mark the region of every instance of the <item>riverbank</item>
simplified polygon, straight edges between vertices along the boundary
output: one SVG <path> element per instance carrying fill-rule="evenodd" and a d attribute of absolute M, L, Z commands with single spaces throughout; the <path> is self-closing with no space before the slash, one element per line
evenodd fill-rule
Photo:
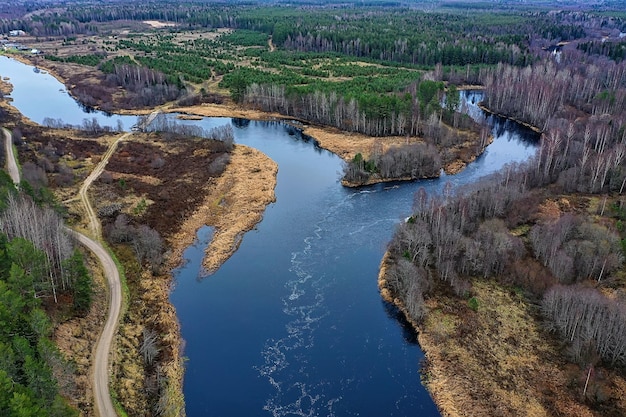
<path fill-rule="evenodd" d="M 155 276 L 137 265 L 131 249 L 115 245 L 114 250 L 124 265 L 131 299 L 112 353 L 112 385 L 118 400 L 131 415 L 142 414 L 150 409 L 146 394 L 152 379 L 146 377 L 145 369 L 158 367 L 166 387 L 169 404 L 184 414 L 182 387 L 184 373 L 183 346 L 176 314 L 169 300 L 171 285 L 171 270 L 182 262 L 182 251 L 195 240 L 197 229 L 207 224 L 217 229 L 205 262 L 205 270 L 213 271 L 235 252 L 245 232 L 251 229 L 261 220 L 265 207 L 275 200 L 277 165 L 262 152 L 237 144 L 229 156 L 230 160 L 222 174 L 214 178 L 186 173 L 189 167 L 210 165 L 216 154 L 207 141 L 171 142 L 160 145 L 150 135 L 134 134 L 128 143 L 123 143 L 107 166 L 106 179 L 97 181 L 89 195 L 97 210 L 119 201 L 128 215 L 135 215 L 143 199 L 150 208 L 158 199 L 171 206 L 154 206 L 157 211 L 167 214 L 167 223 L 160 222 L 162 235 L 169 249 L 168 265 Z M 5 101 L 3 106 L 14 118 L 11 128 L 19 125 L 28 144 L 19 149 L 24 161 L 36 161 L 42 157 L 36 151 L 50 145 L 55 148 L 62 164 L 72 168 L 75 178 L 83 177 L 96 164 L 112 137 L 90 138 L 80 137 L 80 132 L 42 128 L 27 120 Z M 91 313 L 84 319 L 65 321 L 55 331 L 55 337 L 65 355 L 76 363 L 74 403 L 87 416 L 94 415 L 90 380 L 91 348 L 100 328 L 93 323 L 101 323 L 105 308 L 96 302 Z M 160 352 L 153 365 L 147 366 L 140 354 L 145 330 L 156 330 L 159 335 Z M 76 192 L 71 185 L 59 186 L 53 176 L 48 180 L 60 200 L 67 200 L 68 213 L 74 223 L 79 224 L 82 211 L 74 207 L 72 197 Z M 163 176 L 137 163 L 142 155 L 158 153 L 165 149 Z M 110 189 L 111 185 L 119 186 L 120 180 L 128 184 L 119 195 Z M 157 194 L 149 194 L 144 190 L 160 184 L 157 193 L 166 198 L 159 199 Z M 191 195 L 203 197 L 200 204 L 189 204 Z M 97 263 L 91 263 L 94 277 L 99 276 Z M 193 216 L 179 210 L 193 208 Z M 120 174 L 114 170 L 122 163 Z M 104 291 L 99 279 L 98 291 Z M 113 176 L 119 181 L 110 185 Z M 171 180 L 177 176 L 182 179 L 177 182 Z"/>
<path fill-rule="evenodd" d="M 10 85 L 10 79 L 8 78 L 0 78 L 0 94 L 3 96 L 10 95 L 11 91 L 12 93 L 13 87 L 11 83 Z"/>
<path fill-rule="evenodd" d="M 422 142 L 419 138 L 394 136 L 382 137 L 374 137 L 352 132 L 347 132 L 331 127 L 323 127 L 300 123 L 296 127 L 302 130 L 302 133 L 315 139 L 318 146 L 337 155 L 345 161 L 350 161 L 358 153 L 369 154 L 370 150 L 377 144 L 381 144 L 384 149 L 405 144 Z M 276 113 L 270 113 L 252 109 L 247 109 L 231 104 L 203 104 L 189 107 L 171 107 L 164 111 L 171 113 L 181 113 L 186 115 L 185 117 L 199 116 L 208 117 L 222 117 L 239 118 L 263 121 L 278 121 L 289 123 L 295 119 Z"/>
<path fill-rule="evenodd" d="M 181 251 L 194 240 L 197 229 L 205 224 L 213 225 L 217 230 L 208 252 L 215 256 L 205 259 L 203 264 L 207 272 L 214 271 L 235 251 L 245 231 L 250 230 L 261 218 L 265 206 L 275 198 L 273 194 L 277 168 L 270 161 L 242 147 L 237 146 L 231 157 L 231 162 L 221 178 L 205 182 L 187 183 L 185 189 L 196 194 L 206 195 L 204 201 L 194 209 L 192 214 L 163 207 L 162 212 L 168 214 L 168 219 L 154 223 L 154 228 L 166 222 L 180 224 L 180 229 L 176 232 L 162 234 L 172 251 L 168 260 L 167 270 L 155 278 L 140 271 L 134 280 L 129 280 L 140 303 L 132 306 L 132 322 L 122 326 L 117 355 L 118 361 L 116 388 L 129 403 L 134 403 L 132 410 L 138 412 L 147 405 L 136 399 L 144 395 L 142 388 L 146 382 L 142 369 L 141 359 L 137 353 L 141 347 L 143 330 L 147 324 L 158 329 L 163 341 L 167 345 L 168 359 L 175 359 L 166 366 L 171 370 L 172 397 L 182 398 L 182 384 L 183 366 L 180 349 L 181 343 L 177 320 L 168 299 L 171 278 L 167 272 L 180 263 Z M 382 139 L 349 134 L 328 128 L 304 126 L 304 133 L 315 137 L 320 146 L 351 159 L 356 153 L 369 149 Z M 190 108 L 165 108 L 169 112 L 178 111 L 205 116 L 225 116 L 260 120 L 289 121 L 280 115 L 242 109 L 229 105 L 203 105 Z M 142 182 L 147 183 L 145 171 L 121 172 L 112 177 L 119 184 L 121 179 L 133 189 Z M 185 198 L 176 191 L 166 192 L 161 182 L 155 181 L 161 190 L 158 197 L 144 197 L 148 206 L 165 195 L 167 200 L 185 203 Z M 189 167 L 207 165 L 172 159 L 166 166 Z M 138 192 L 135 203 L 130 203 L 127 209 L 131 211 L 138 207 L 143 199 L 143 192 Z M 131 152 L 120 150 L 130 162 L 135 156 L 151 154 L 148 152 Z M 405 144 L 408 138 L 392 137 L 385 145 Z M 101 208 L 110 202 L 103 199 L 98 203 Z M 261 190 L 261 195 L 251 194 L 250 190 Z M 134 357 L 129 356 L 128 352 L 135 352 Z M 227 216 L 228 212 L 235 214 L 231 217 Z M 147 322 L 146 317 L 155 317 Z M 419 141 L 416 137 L 408 141 Z"/>
<path fill-rule="evenodd" d="M 180 265 L 183 250 L 192 244 L 199 228 L 208 224 L 215 229 L 213 237 L 206 250 L 203 265 L 206 273 L 211 273 L 218 269 L 238 248 L 244 233 L 254 228 L 262 219 L 266 206 L 276 200 L 274 192 L 278 167 L 276 163 L 258 150 L 241 145 L 236 145 L 231 154 L 231 160 L 222 175 L 205 189 L 206 194 L 203 202 L 196 211 L 181 224 L 179 231 L 168 237 L 168 245 L 172 251 L 168 264 L 171 269 Z"/>
<path fill-rule="evenodd" d="M 537 322 L 533 315 L 534 307 L 513 291 L 507 289 L 492 281 L 473 281 L 472 292 L 480 304 L 475 310 L 444 292 L 439 292 L 425 301 L 425 314 L 422 322 L 412 320 L 401 300 L 396 297 L 387 285 L 386 274 L 392 262 L 387 252 L 381 263 L 378 284 L 382 298 L 398 308 L 417 332 L 419 344 L 426 358 L 422 371 L 422 380 L 444 417 L 480 416 L 489 417 L 500 415 L 550 416 L 559 415 L 590 417 L 595 415 L 591 410 L 574 399 L 569 391 L 571 382 L 582 377 L 575 366 L 569 365 L 557 355 L 557 342 Z"/>
<path fill-rule="evenodd" d="M 315 139 L 319 147 L 334 153 L 347 162 L 352 161 L 356 154 L 361 154 L 367 159 L 374 148 L 378 147 L 384 152 L 393 147 L 424 142 L 421 138 L 413 136 L 391 136 L 375 137 L 353 132 L 348 132 L 327 126 L 319 126 L 308 124 L 298 121 L 297 128 L 302 130 L 302 133 Z M 196 116 L 211 117 L 230 117 L 266 121 L 280 121 L 289 123 L 295 119 L 276 113 L 269 113 L 252 109 L 247 109 L 231 104 L 203 104 L 189 107 L 176 107 L 164 108 L 163 111 L 170 113 L 182 113 L 187 118 Z M 459 135 L 464 135 L 466 140 L 445 150 L 448 154 L 453 155 L 448 162 L 444 164 L 443 171 L 448 175 L 453 175 L 459 173 L 470 163 L 480 156 L 485 147 L 493 141 L 493 137 L 489 135 L 478 153 L 475 144 L 480 143 L 481 139 L 478 133 L 458 130 Z M 380 183 L 400 181 L 410 181 L 415 179 L 409 178 L 384 178 L 374 177 L 364 183 L 355 184 L 342 180 L 343 185 L 349 187 L 355 187 Z"/>
<path fill-rule="evenodd" d="M 525 122 L 513 117 L 508 116 L 504 114 L 496 112 L 490 109 L 483 104 L 483 101 L 477 104 L 480 109 L 490 114 L 506 119 L 513 121 L 520 125 L 524 126 L 533 131 L 539 134 L 543 134 L 543 130 L 529 123 Z"/>
<path fill-rule="evenodd" d="M 167 376 L 168 399 L 181 415 L 185 412 L 182 385 L 184 374 L 183 345 L 177 315 L 169 299 L 172 284 L 172 270 L 181 264 L 183 251 L 195 240 L 198 229 L 205 225 L 213 227 L 215 232 L 204 260 L 205 271 L 214 271 L 235 252 L 246 231 L 252 229 L 261 219 L 266 206 L 274 200 L 277 165 L 260 151 L 237 144 L 230 153 L 216 154 L 210 140 L 163 140 L 156 134 L 134 134 L 132 140 L 122 144 L 107 166 L 106 180 L 95 183 L 93 196 L 98 209 L 123 201 L 122 211 L 157 230 L 163 238 L 167 252 L 166 263 L 156 276 L 138 265 L 130 248 L 119 248 L 117 252 L 127 271 L 131 300 L 126 320 L 120 327 L 120 346 L 117 351 L 116 388 L 120 401 L 131 415 L 139 415 L 148 411 L 150 403 L 146 401 L 146 390 L 153 377 L 150 373 L 156 366 L 148 366 L 136 352 L 141 352 L 144 328 L 159 335 L 160 354 L 156 359 L 158 366 Z M 211 173 L 215 164 L 226 166 L 220 174 Z M 162 169 L 149 168 L 155 160 L 162 161 Z M 144 155 L 156 155 L 153 160 L 140 160 Z M 203 167 L 190 173 L 190 167 Z M 138 207 L 145 207 L 145 211 L 138 214 Z M 126 184 L 123 189 L 118 188 L 120 183 Z"/>
<path fill-rule="evenodd" d="M 422 180 L 439 178 L 441 175 L 436 175 L 438 176 L 417 178 L 403 177 L 398 178 L 382 179 L 375 176 L 369 177 L 366 181 L 357 183 L 348 181 L 343 178 L 341 181 L 342 186 L 350 188 L 356 188 L 378 184 L 383 184 L 397 182 L 406 182 Z"/>
<path fill-rule="evenodd" d="M 204 264 L 206 271 L 214 271 L 235 252 L 244 234 L 261 220 L 265 207 L 275 200 L 274 190 L 276 183 L 277 165 L 259 151 L 237 144 L 226 160 L 226 169 L 218 178 L 180 172 L 181 181 L 172 181 L 172 171 L 210 164 L 218 154 L 202 145 L 203 141 L 182 146 L 153 147 L 154 139 L 140 138 L 136 133 L 130 140 L 144 143 L 136 150 L 129 144 L 123 144 L 107 167 L 106 175 L 109 179 L 95 183 L 91 197 L 97 210 L 121 201 L 123 210 L 134 217 L 142 203 L 150 208 L 157 200 L 171 205 L 159 206 L 157 211 L 168 214 L 166 220 L 153 222 L 152 226 L 161 232 L 169 252 L 166 268 L 156 275 L 142 270 L 133 259 L 132 252 L 118 245 L 113 248 L 125 267 L 131 300 L 112 353 L 113 388 L 118 400 L 129 413 L 136 415 L 145 413 L 152 407 L 147 401 L 150 382 L 148 370 L 158 368 L 164 378 L 169 406 L 184 415 L 184 401 L 182 391 L 184 365 L 179 325 L 169 298 L 171 283 L 171 270 L 181 264 L 183 250 L 192 243 L 199 228 L 207 224 L 217 230 L 208 249 Z M 58 335 L 71 335 L 72 344 L 60 343 L 62 350 L 78 364 L 75 380 L 79 388 L 75 404 L 88 415 L 93 415 L 89 380 L 90 348 L 95 339 L 83 320 L 75 320 L 58 328 Z M 65 148 L 71 143 L 73 158 L 66 161 L 67 165 L 73 167 L 76 176 L 83 176 L 99 159 L 99 155 L 106 147 L 97 148 L 98 139 L 85 141 L 74 134 L 66 134 L 63 139 L 39 139 L 39 131 L 53 132 L 34 125 L 18 113 L 16 118 L 24 126 L 30 126 L 26 135 L 31 148 L 41 141 L 41 147 L 60 140 L 66 143 L 52 146 Z M 125 163 L 119 174 L 110 171 L 123 160 L 153 153 L 162 153 L 159 148 L 166 150 L 162 157 L 172 166 L 162 171 L 167 177 L 157 178 L 160 174 L 132 163 Z M 139 354 L 147 330 L 156 330 L 159 335 L 160 353 L 153 364 L 146 364 Z M 130 185 L 120 193 L 111 191 L 109 182 L 114 178 Z M 74 193 L 65 186 L 57 189 L 60 199 L 65 200 Z M 146 193 L 147 188 L 160 184 L 158 195 Z M 203 197 L 203 201 L 189 204 L 190 195 Z M 47 68 L 49 73 L 63 83 L 64 79 L 57 72 Z M 72 209 L 70 200 L 69 212 L 72 217 L 82 215 L 80 211 Z M 8 93 L 12 87 L 10 82 L 2 83 L 4 91 Z M 10 105 L 4 105 L 11 114 L 17 113 Z M 19 61 L 31 65 L 28 59 L 19 56 Z M 35 160 L 39 158 L 35 152 L 29 159 Z M 122 111 L 126 114 L 147 112 Z M 171 191 L 166 184 L 175 185 Z"/>
<path fill-rule="evenodd" d="M 374 148 L 382 148 L 383 152 L 394 147 L 423 142 L 422 138 L 414 136 L 392 136 L 374 137 L 352 132 L 343 131 L 333 127 L 313 125 L 303 120 L 299 120 L 280 114 L 241 107 L 228 100 L 221 104 L 204 103 L 192 106 L 179 106 L 173 103 L 161 105 L 154 108 L 134 110 L 117 108 L 111 103 L 104 110 L 121 114 L 148 114 L 156 108 L 168 113 L 180 113 L 180 118 L 194 120 L 200 117 L 217 117 L 240 118 L 263 121 L 279 121 L 290 124 L 295 121 L 294 126 L 302 130 L 305 135 L 313 137 L 319 146 L 341 157 L 344 161 L 350 162 L 358 152 L 367 159 Z M 451 146 L 439 146 L 439 151 L 444 161 L 443 170 L 448 175 L 457 174 L 478 157 L 493 138 L 489 137 L 481 146 L 476 146 L 482 142 L 479 133 L 458 129 L 442 124 L 443 130 L 453 132 L 462 140 Z M 64 69 L 66 67 L 72 70 L 85 72 L 80 81 L 84 85 L 85 80 L 97 84 L 97 77 L 88 74 L 92 69 L 72 64 L 44 61 L 39 58 L 19 55 L 13 58 L 30 65 L 37 65 L 47 71 L 65 85 L 68 91 L 76 100 L 81 101 L 73 91 L 77 86 L 68 81 L 70 72 Z M 384 178 L 374 177 L 363 184 L 342 183 L 346 186 L 352 187 L 387 182 L 413 180 L 409 178 Z M 482 90 L 482 86 L 464 85 L 459 90 Z"/>

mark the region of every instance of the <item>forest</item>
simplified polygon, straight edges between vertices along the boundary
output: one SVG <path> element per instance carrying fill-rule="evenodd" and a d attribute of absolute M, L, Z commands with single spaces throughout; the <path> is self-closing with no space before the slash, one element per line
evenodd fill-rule
<path fill-rule="evenodd" d="M 406 148 L 384 149 L 374 156 L 363 150 L 365 165 L 355 159 L 345 169 L 347 183 L 358 184 L 379 180 L 434 177 L 458 156 L 446 150 L 467 145 L 468 135 L 472 137 L 471 153 L 480 155 L 488 139 L 483 128 L 461 113 L 456 86 L 447 88 L 445 82 L 475 83 L 486 66 L 502 61 L 522 65 L 529 62 L 531 43 L 518 33 L 526 30 L 537 17 L 531 13 L 521 16 L 512 13 L 469 19 L 460 14 L 432 14 L 415 10 L 393 9 L 389 11 L 377 4 L 345 11 L 346 15 L 340 19 L 324 8 L 307 8 L 304 15 L 297 9 L 235 5 L 228 6 L 196 5 L 199 14 L 186 18 L 185 24 L 174 18 L 185 30 L 178 28 L 154 33 L 110 36 L 91 54 L 45 54 L 46 59 L 56 62 L 74 63 L 98 68 L 102 72 L 100 85 L 83 86 L 81 79 L 70 78 L 76 85 L 73 92 L 83 103 L 109 111 L 119 108 L 148 107 L 175 100 L 182 105 L 233 102 L 246 107 L 277 113 L 306 122 L 377 137 L 398 136 L 420 137 L 426 143 Z M 86 20 L 85 13 L 96 13 L 95 21 L 119 18 L 117 14 L 106 19 L 104 11 L 90 6 L 75 6 L 67 16 L 75 16 L 77 21 Z M 320 25 L 330 26 L 332 34 L 345 34 L 345 39 L 326 40 L 321 34 L 315 34 L 316 44 L 307 39 L 295 44 L 305 31 L 309 39 Z M 555 16 L 545 15 L 546 28 L 571 25 L 572 15 Z M 301 21 L 290 30 L 298 29 L 298 33 L 285 34 L 285 18 L 295 18 L 296 13 Z M 147 18 L 147 14 L 129 6 L 127 15 L 133 19 Z M 428 31 L 416 32 L 410 29 L 415 22 L 428 21 Z M 389 38 L 372 37 L 373 29 L 383 26 Z M 79 45 L 75 36 L 65 36 L 64 44 Z M 564 39 L 581 34 L 549 33 Z M 198 25 L 197 19 L 204 15 L 212 20 Z M 126 92 L 122 98 L 114 92 L 119 86 Z M 436 48 L 441 48 L 441 55 L 427 57 Z M 456 35 L 459 30 L 470 32 L 461 39 Z M 512 53 L 507 59 L 501 54 L 504 49 Z M 415 163 L 421 168 L 398 167 Z M 410 49 L 419 59 L 405 55 Z M 445 53 L 458 58 L 444 60 Z M 349 43 L 366 49 L 356 51 Z M 445 97 L 448 103 L 443 109 L 440 104 Z M 386 51 L 390 44 L 399 51 Z M 345 45 L 335 48 L 328 43 Z M 421 39 L 411 39 L 417 32 Z"/>
<path fill-rule="evenodd" d="M 0 33 L 23 29 L 37 42 L 58 42 L 37 59 L 67 69 L 76 96 L 83 104 L 107 110 L 150 109 L 159 105 L 228 105 L 271 113 L 300 122 L 378 138 L 374 146 L 356 154 L 344 167 L 343 178 L 354 186 L 374 180 L 433 178 L 454 158 L 450 150 L 473 138 L 472 153 L 478 156 L 489 143 L 488 130 L 461 113 L 459 89 L 477 86 L 485 91 L 482 108 L 532 127 L 541 135 L 537 155 L 525 164 L 512 165 L 464 190 L 447 187 L 442 196 L 416 192 L 411 217 L 399 224 L 388 247 L 381 289 L 420 330 L 442 311 L 453 314 L 457 329 L 452 336 L 462 344 L 478 331 L 477 314 L 487 309 L 479 289 L 485 284 L 504 288 L 531 312 L 528 320 L 543 330 L 556 355 L 575 369 L 565 393 L 596 415 L 623 415 L 616 382 L 626 370 L 626 312 L 624 291 L 626 244 L 626 79 L 625 43 L 626 19 L 622 3 L 608 1 L 586 10 L 578 1 L 554 11 L 549 2 L 535 7 L 510 3 L 497 10 L 483 2 L 448 2 L 430 11 L 409 2 L 296 2 L 262 5 L 252 2 L 130 3 L 114 2 L 60 2 L 63 12 L 52 9 L 25 16 L 39 5 L 22 3 L 0 12 Z M 50 323 L 43 313 L 50 302 L 70 299 L 71 314 L 79 315 L 89 308 L 91 292 L 81 256 L 67 235 L 46 185 L 63 186 L 77 180 L 49 147 L 43 146 L 39 155 L 23 165 L 25 198 L 3 177 L 0 252 L 1 325 L 0 356 L 11 360 L 0 361 L 0 385 L 0 409 L 31 409 L 42 415 L 66 415 L 60 359 L 48 340 Z M 101 212 L 108 241 L 126 246 L 136 273 L 142 266 L 158 275 L 165 250 L 156 224 L 163 214 L 147 208 L 145 200 L 134 207 L 136 217 L 120 213 L 120 207 L 111 205 Z M 227 164 L 234 140 L 232 130 L 199 131 L 159 118 L 149 133 L 171 141 L 186 135 L 214 138 L 209 176 L 219 175 Z M 153 328 L 145 331 L 139 350 L 145 363 L 145 381 L 156 379 L 159 341 Z M 128 145 L 123 151 L 141 155 L 137 161 L 155 171 L 163 170 L 165 155 L 146 147 Z M 115 25 L 122 21 L 140 25 L 150 19 L 174 24 L 158 30 L 140 26 L 123 35 Z M 105 173 L 101 181 L 123 195 L 130 185 Z M 384 138 L 418 137 L 421 142 L 386 148 Z M 79 129 L 94 138 L 107 132 L 88 120 Z M 46 122 L 48 128 L 69 128 L 59 119 Z M 121 172 L 129 168 L 120 160 L 112 162 Z M 152 387 L 150 402 L 158 403 L 158 391 Z"/>
<path fill-rule="evenodd" d="M 415 196 L 413 215 L 398 228 L 389 247 L 393 265 L 386 276 L 388 289 L 399 298 L 411 317 L 420 323 L 428 313 L 427 299 L 449 289 L 460 299 L 468 300 L 470 307 L 479 308 L 472 289 L 478 280 L 495 280 L 502 285 L 518 288 L 530 302 L 540 305 L 537 319 L 563 341 L 565 355 L 591 376 L 594 369 L 608 368 L 623 371 L 626 360 L 626 344 L 623 273 L 625 242 L 624 225 L 624 186 L 626 182 L 625 150 L 626 68 L 622 60 L 613 61 L 603 54 L 585 55 L 578 49 L 563 52 L 559 63 L 547 57 L 526 67 L 499 64 L 482 73 L 481 81 L 485 88 L 485 108 L 538 127 L 542 132 L 538 154 L 527 163 L 511 166 L 465 190 L 450 190 L 442 196 L 430 196 L 422 191 Z M 587 402 L 609 414 L 618 412 L 599 397 L 582 396 Z M 597 201 L 596 207 L 584 209 L 592 199 Z M 574 207 L 575 200 L 583 207 Z"/>
<path fill-rule="evenodd" d="M 58 322 L 74 316 L 83 316 L 90 310 L 92 298 L 92 278 L 84 262 L 82 254 L 68 232 L 58 207 L 50 206 L 34 197 L 31 186 L 25 181 L 19 187 L 25 191 L 19 192 L 7 174 L 2 172 L 0 176 L 1 212 L 0 221 L 0 370 L 0 408 L 6 416 L 75 416 L 80 414 L 67 402 L 76 388 L 72 378 L 73 368 L 72 361 L 61 354 L 51 338 L 53 328 Z"/>

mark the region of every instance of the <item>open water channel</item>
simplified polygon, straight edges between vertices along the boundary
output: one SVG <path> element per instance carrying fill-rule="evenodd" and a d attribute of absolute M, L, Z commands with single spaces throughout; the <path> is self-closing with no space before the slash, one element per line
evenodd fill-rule
<path fill-rule="evenodd" d="M 208 227 L 199 230 L 197 242 L 186 250 L 184 264 L 174 272 L 176 285 L 171 297 L 181 323 L 187 360 L 184 390 L 188 416 L 439 416 L 438 411 L 420 381 L 420 360 L 424 357 L 411 330 L 393 307 L 381 300 L 377 287 L 378 267 L 395 226 L 411 213 L 413 194 L 421 187 L 434 194 L 440 193 L 448 182 L 458 189 L 510 163 L 524 161 L 536 153 L 537 135 L 511 122 L 489 116 L 495 140 L 480 157 L 459 174 L 431 180 L 370 186 L 358 189 L 346 189 L 339 184 L 342 162 L 338 157 L 316 146 L 316 142 L 282 123 L 260 122 L 223 118 L 206 118 L 200 121 L 184 121 L 206 127 L 233 124 L 236 142 L 257 148 L 278 163 L 277 202 L 267 207 L 262 223 L 245 235 L 238 251 L 214 274 L 204 278 L 199 264 L 212 232 Z M 0 56 L 0 75 L 14 83 L 13 105 L 30 119 L 40 124 L 47 117 L 74 124 L 96 117 L 100 124 L 129 129 L 137 120 L 132 116 L 108 116 L 99 112 L 88 113 L 67 94 L 63 85 L 48 74 L 34 73 L 32 67 Z M 475 104 L 481 97 L 479 91 L 462 94 L 472 117 L 485 117 Z"/>

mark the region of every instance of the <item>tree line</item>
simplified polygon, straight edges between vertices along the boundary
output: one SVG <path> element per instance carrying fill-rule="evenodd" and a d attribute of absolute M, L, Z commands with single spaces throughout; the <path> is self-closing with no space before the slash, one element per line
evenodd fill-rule
<path fill-rule="evenodd" d="M 37 13 L 25 18 L 0 20 L 0 27 L 5 33 L 13 29 L 22 29 L 36 36 L 67 36 L 98 33 L 98 26 L 94 23 L 121 20 L 161 20 L 176 23 L 185 29 L 214 28 L 243 29 L 259 33 L 258 37 L 271 35 L 275 46 L 294 51 L 335 52 L 350 56 L 424 65 L 494 64 L 501 62 L 524 66 L 533 60 L 530 39 L 545 39 L 549 41 L 565 41 L 584 37 L 587 30 L 621 28 L 624 22 L 619 18 L 609 19 L 588 13 L 506 10 L 494 13 L 465 9 L 465 14 L 444 8 L 436 11 L 426 12 L 406 7 L 400 4 L 386 5 L 379 3 L 350 4 L 339 11 L 320 5 L 304 8 L 259 5 L 254 3 L 204 4 L 197 3 L 181 5 L 158 1 L 150 1 L 140 5 L 117 2 L 110 4 L 77 3 L 67 7 L 63 14 L 51 13 Z"/>
<path fill-rule="evenodd" d="M 449 287 L 461 298 L 471 295 L 471 279 L 498 279 L 501 283 L 522 287 L 541 304 L 546 325 L 567 343 L 572 360 L 585 364 L 601 362 L 608 366 L 624 366 L 623 301 L 608 297 L 593 287 L 612 286 L 625 261 L 621 219 L 626 171 L 624 158 L 626 107 L 623 100 L 626 83 L 624 64 L 586 57 L 587 65 L 580 65 L 580 53 L 575 51 L 558 64 L 547 58 L 526 68 L 501 65 L 483 72 L 486 89 L 485 105 L 489 108 L 541 127 L 543 131 L 537 154 L 524 164 L 508 166 L 467 189 L 454 191 L 447 187 L 442 196 L 430 196 L 422 189 L 415 196 L 413 214 L 406 222 L 399 225 L 389 246 L 392 262 L 387 275 L 388 289 L 401 300 L 416 320 L 424 315 L 424 301 L 440 284 Z M 589 193 L 604 195 L 597 210 L 600 219 L 572 210 L 565 202 L 560 209 L 555 201 L 563 194 Z M 551 215 L 540 204 L 551 204 L 556 207 Z"/>
<path fill-rule="evenodd" d="M 575 361 L 582 365 L 595 364 L 600 359 L 613 366 L 626 366 L 626 306 L 618 301 L 607 297 L 595 288 L 556 285 L 545 294 L 541 306 L 543 314 L 548 318 L 547 322 L 551 330 L 557 333 L 571 344 L 571 355 Z"/>
<path fill-rule="evenodd" d="M 81 255 L 63 224 L 62 217 L 51 208 L 38 205 L 28 196 L 18 192 L 6 173 L 0 172 L 1 191 L 0 208 L 0 409 L 4 415 L 12 417 L 24 416 L 53 417 L 77 416 L 78 412 L 65 401 L 75 387 L 72 380 L 72 366 L 61 354 L 51 340 L 53 325 L 47 311 L 50 305 L 70 303 L 60 308 L 73 315 L 85 315 L 91 307 L 92 291 L 92 280 Z M 23 181 L 21 189 L 28 188 Z"/>
<path fill-rule="evenodd" d="M 10 239 L 24 239 L 37 250 L 26 253 L 23 266 L 29 273 L 29 289 L 35 298 L 50 297 L 57 303 L 61 292 L 71 293 L 74 299 L 75 307 L 79 307 L 80 313 L 85 313 L 90 303 L 90 285 L 89 277 L 78 274 L 70 261 L 75 254 L 75 245 L 67 230 L 61 217 L 53 209 L 39 207 L 28 196 L 16 196 L 9 194 L 5 209 L 0 217 L 0 230 Z"/>
<path fill-rule="evenodd" d="M 10 240 L 3 233 L 0 238 L 0 409 L 8 417 L 28 416 L 53 417 L 78 416 L 78 412 L 70 407 L 60 395 L 60 382 L 69 383 L 67 375 L 70 365 L 61 355 L 50 339 L 52 327 L 50 320 L 42 308 L 41 298 L 37 298 L 34 283 L 42 278 L 37 276 L 42 268 L 37 262 L 44 262 L 45 255 L 24 238 L 14 238 Z M 76 258 L 76 263 L 82 265 L 82 258 Z"/>
<path fill-rule="evenodd" d="M 556 181 L 568 192 L 590 192 L 623 191 L 625 174 L 624 159 L 626 108 L 626 64 L 622 62 L 618 64 L 600 60 L 581 67 L 576 63 L 579 58 L 577 53 L 564 57 L 565 62 L 560 68 L 551 62 L 539 63 L 530 68 L 523 69 L 501 66 L 485 74 L 486 94 L 486 105 L 497 112 L 508 114 L 539 127 L 544 131 L 538 157 L 535 161 L 536 174 L 547 184 Z M 573 117 L 572 109 L 580 112 L 587 117 Z"/>
<path fill-rule="evenodd" d="M 158 132 L 178 136 L 183 136 L 203 138 L 211 140 L 222 145 L 222 149 L 216 149 L 217 152 L 230 152 L 234 145 L 234 130 L 230 124 L 214 127 L 209 129 L 205 129 L 200 126 L 193 124 L 186 124 L 177 122 L 174 118 L 166 114 L 160 113 L 154 119 L 143 131 L 150 132 Z M 138 119 L 138 125 L 144 125 L 143 120 L 149 116 L 140 116 Z"/>

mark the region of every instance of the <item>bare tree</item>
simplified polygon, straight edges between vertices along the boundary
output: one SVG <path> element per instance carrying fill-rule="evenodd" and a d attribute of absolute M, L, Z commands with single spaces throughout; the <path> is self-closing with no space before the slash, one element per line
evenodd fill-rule
<path fill-rule="evenodd" d="M 56 302 L 57 288 L 66 289 L 71 288 L 72 282 L 66 275 L 64 270 L 63 261 L 71 257 L 73 250 L 73 243 L 66 231 L 63 221 L 58 214 L 51 209 L 38 207 L 29 197 L 15 197 L 9 193 L 8 202 L 8 207 L 0 218 L 0 230 L 10 238 L 19 237 L 32 242 L 34 246 L 45 254 L 45 269 L 52 293 Z"/>
<path fill-rule="evenodd" d="M 140 225 L 135 232 L 132 241 L 132 245 L 138 260 L 142 264 L 144 260 L 149 263 L 154 273 L 157 272 L 163 260 L 163 242 L 158 232 L 146 225 Z"/>

